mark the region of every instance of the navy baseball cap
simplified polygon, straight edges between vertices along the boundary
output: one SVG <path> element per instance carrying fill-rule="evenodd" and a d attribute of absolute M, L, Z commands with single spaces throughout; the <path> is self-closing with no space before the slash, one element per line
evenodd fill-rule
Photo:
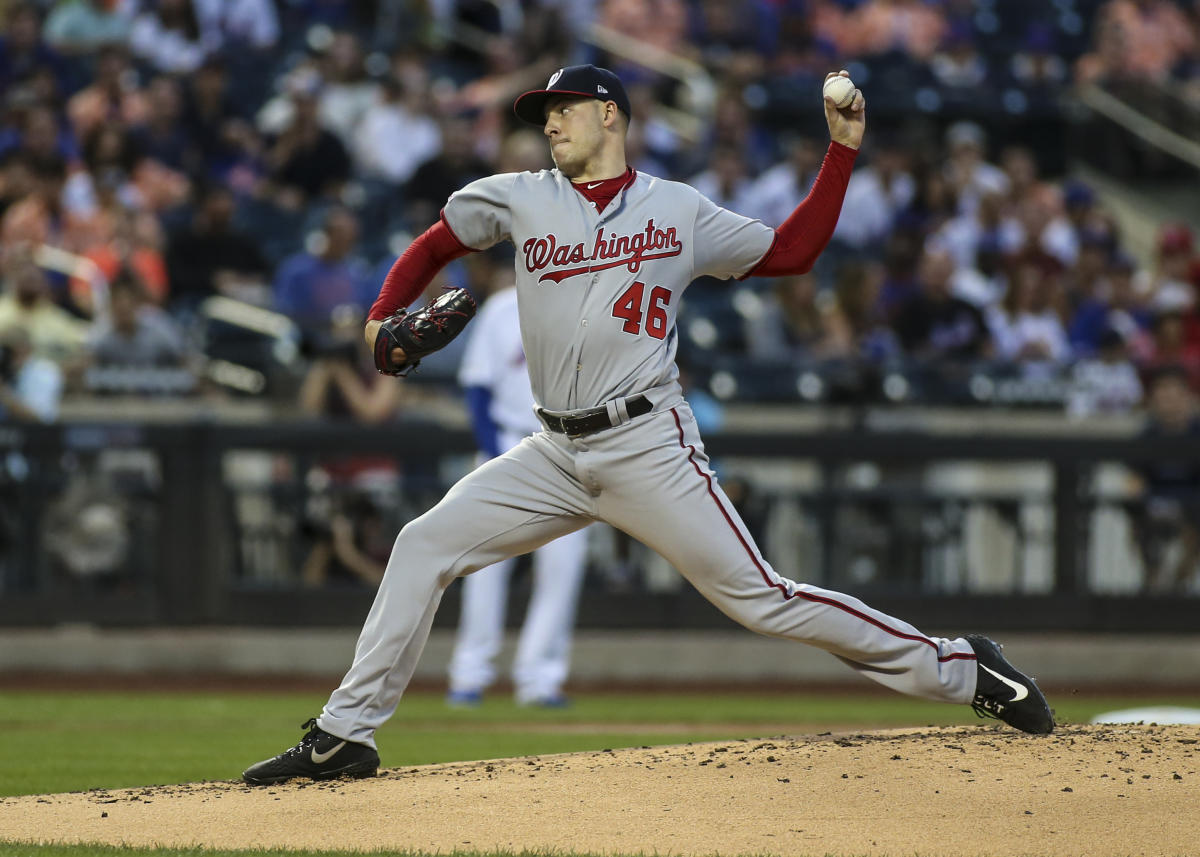
<path fill-rule="evenodd" d="M 609 70 L 588 64 L 566 67 L 559 70 L 550 78 L 545 89 L 529 91 L 519 96 L 514 103 L 514 112 L 519 118 L 528 123 L 540 126 L 545 124 L 545 104 L 554 95 L 570 95 L 593 98 L 603 101 L 613 101 L 628 119 L 632 116 L 629 99 L 619 78 Z"/>

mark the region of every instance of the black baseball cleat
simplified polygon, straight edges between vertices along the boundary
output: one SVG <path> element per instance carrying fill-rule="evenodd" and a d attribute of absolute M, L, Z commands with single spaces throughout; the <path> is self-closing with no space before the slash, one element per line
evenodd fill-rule
<path fill-rule="evenodd" d="M 1054 727 L 1053 714 L 1044 696 L 1033 679 L 1016 670 L 1002 654 L 1001 646 L 983 635 L 965 635 L 977 657 L 977 686 L 971 706 L 979 716 L 993 717 L 1027 733 L 1038 734 L 1050 734 Z"/>
<path fill-rule="evenodd" d="M 295 778 L 307 778 L 322 780 L 344 777 L 360 778 L 374 776 L 380 761 L 377 751 L 368 746 L 339 738 L 319 729 L 314 717 L 300 727 L 309 730 L 297 745 L 274 757 L 257 763 L 243 772 L 243 780 L 249 785 L 273 785 Z"/>

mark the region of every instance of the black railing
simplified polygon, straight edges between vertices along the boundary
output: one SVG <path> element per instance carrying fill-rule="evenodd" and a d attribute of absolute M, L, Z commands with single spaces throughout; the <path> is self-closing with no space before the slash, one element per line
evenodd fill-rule
<path fill-rule="evenodd" d="M 0 426 L 0 455 L 5 475 L 0 487 L 0 624 L 34 626 L 79 621 L 108 625 L 359 625 L 370 603 L 370 585 L 304 585 L 305 547 L 345 490 L 372 496 L 383 533 L 390 534 L 429 506 L 471 465 L 474 449 L 467 431 L 409 423 L 371 429 L 330 423 L 241 426 L 198 424 L 164 426 L 107 424 L 30 429 Z M 1185 586 L 1155 588 L 1141 566 L 1142 499 L 1119 474 L 1151 461 L 1200 460 L 1194 441 L 1045 437 L 948 436 L 860 429 L 804 434 L 731 432 L 710 435 L 706 445 L 727 485 L 738 483 L 742 512 L 780 574 L 853 594 L 922 626 L 1057 630 L 1183 631 L 1196 629 L 1199 604 Z M 669 573 L 620 579 L 604 572 L 602 555 L 590 575 L 579 614 L 583 627 L 726 627 L 729 621 Z M 451 587 L 439 613 L 439 624 L 456 621 L 457 587 Z M 633 565 L 650 560 L 634 549 Z"/>

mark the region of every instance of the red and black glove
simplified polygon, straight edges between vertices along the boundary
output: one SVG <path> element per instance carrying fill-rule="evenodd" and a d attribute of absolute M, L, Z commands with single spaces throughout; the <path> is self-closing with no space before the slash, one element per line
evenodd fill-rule
<path fill-rule="evenodd" d="M 459 335 L 476 312 L 476 302 L 470 292 L 460 287 L 447 291 L 428 305 L 412 313 L 402 310 L 384 319 L 377 333 L 373 349 L 375 365 L 380 373 L 393 376 L 403 376 L 418 366 L 422 358 L 443 348 Z M 397 363 L 392 352 L 397 348 L 404 349 L 405 360 Z"/>

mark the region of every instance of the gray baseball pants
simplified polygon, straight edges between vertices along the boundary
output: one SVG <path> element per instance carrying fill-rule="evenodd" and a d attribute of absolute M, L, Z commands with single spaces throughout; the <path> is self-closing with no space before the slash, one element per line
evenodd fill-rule
<path fill-rule="evenodd" d="M 353 664 L 317 720 L 321 729 L 340 738 L 374 746 L 374 732 L 392 715 L 417 665 L 443 591 L 454 579 L 538 546 L 601 519 L 659 552 L 723 613 L 755 632 L 804 642 L 830 652 L 867 677 L 902 693 L 939 701 L 967 703 L 975 693 L 976 659 L 968 642 L 926 636 L 909 624 L 868 607 L 857 598 L 780 578 L 765 560 L 713 475 L 689 407 L 680 399 L 674 406 L 637 418 L 617 427 L 576 439 L 548 432 L 534 435 L 461 479 L 434 508 L 405 526 L 397 538 L 383 580 L 358 641 Z"/>

